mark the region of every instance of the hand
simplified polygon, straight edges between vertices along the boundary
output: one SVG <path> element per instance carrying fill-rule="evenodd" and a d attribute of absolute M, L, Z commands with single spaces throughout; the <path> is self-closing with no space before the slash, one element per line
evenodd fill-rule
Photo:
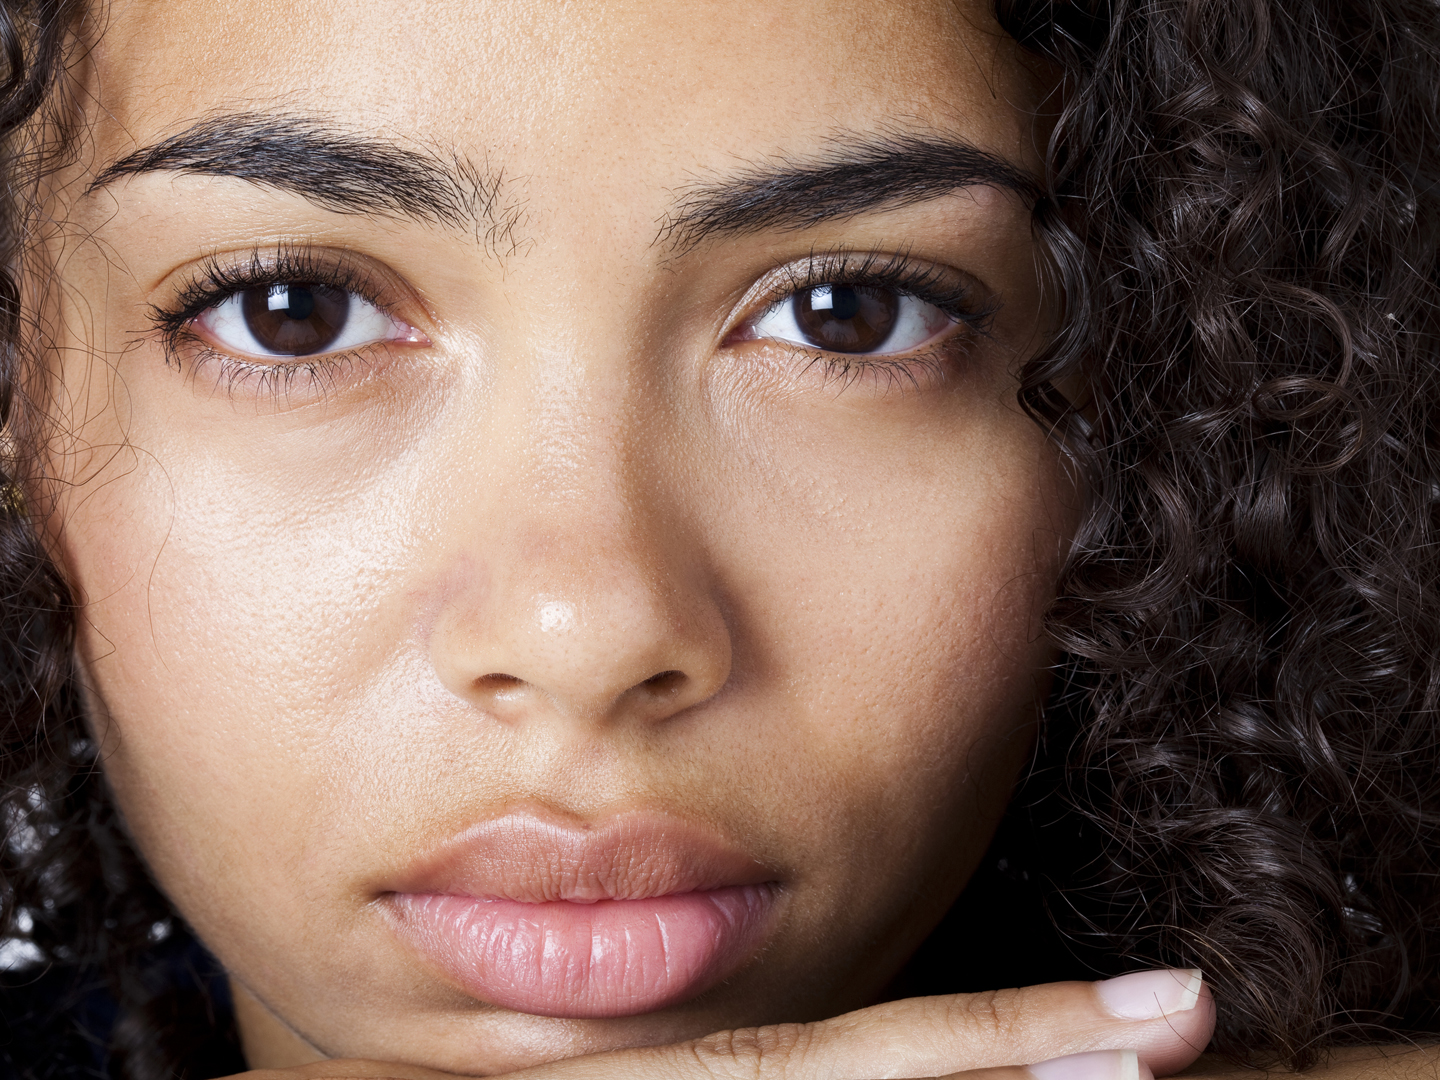
<path fill-rule="evenodd" d="M 1195 1060 L 1208 1042 L 1214 1021 L 1213 1003 L 1195 972 L 1162 971 L 1137 973 L 1098 983 L 1061 983 L 975 994 L 908 999 L 875 1006 L 812 1024 L 786 1024 L 722 1032 L 678 1044 L 613 1051 L 557 1061 L 508 1074 L 509 1080 L 836 1080 L 965 1076 L 965 1080 L 1143 1080 L 1177 1071 Z M 245 1073 L 242 1080 L 320 1080 L 324 1078 L 398 1078 L 402 1080 L 451 1080 L 450 1075 L 412 1066 L 358 1061 L 330 1061 L 301 1067 Z"/>

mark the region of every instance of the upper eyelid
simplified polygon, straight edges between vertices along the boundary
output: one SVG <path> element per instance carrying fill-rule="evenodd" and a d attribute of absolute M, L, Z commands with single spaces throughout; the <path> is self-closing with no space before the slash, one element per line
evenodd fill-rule
<path fill-rule="evenodd" d="M 396 272 L 379 261 L 355 251 L 301 242 L 214 252 L 170 272 L 151 292 L 167 294 L 149 304 L 153 321 L 172 331 L 241 290 L 279 281 L 313 280 L 349 291 L 386 312 L 408 320 L 412 314 L 433 322 L 434 315 L 418 292 Z"/>
<path fill-rule="evenodd" d="M 976 312 L 976 322 L 987 322 L 1000 308 L 1000 296 L 972 274 L 900 251 L 862 250 L 842 250 L 813 252 L 806 258 L 789 260 L 768 270 L 746 289 L 726 320 L 726 338 L 803 289 L 841 280 L 855 284 L 863 283 L 865 269 L 879 265 L 881 280 L 902 270 L 915 271 L 933 269 L 939 278 L 952 277 L 961 292 L 973 294 L 980 305 Z"/>
<path fill-rule="evenodd" d="M 772 303 L 803 289 L 836 282 L 860 284 L 868 280 L 886 281 L 905 273 L 920 275 L 932 271 L 936 279 L 952 278 L 965 287 L 973 285 L 976 295 L 987 297 L 995 295 L 983 283 L 968 273 L 902 252 L 858 251 L 817 252 L 802 260 L 791 260 L 764 273 L 747 292 L 744 300 L 752 306 L 767 296 Z"/>

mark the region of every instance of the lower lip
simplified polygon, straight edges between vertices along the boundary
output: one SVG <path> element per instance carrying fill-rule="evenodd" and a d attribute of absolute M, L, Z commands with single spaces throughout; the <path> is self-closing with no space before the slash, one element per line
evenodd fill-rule
<path fill-rule="evenodd" d="M 763 883 L 639 899 L 534 903 L 438 894 L 391 894 L 401 934 L 476 998 L 502 1007 L 536 1015 L 571 1018 L 617 1017 L 649 1012 L 697 995 L 732 973 L 756 951 L 765 932 L 775 897 L 774 888 Z"/>

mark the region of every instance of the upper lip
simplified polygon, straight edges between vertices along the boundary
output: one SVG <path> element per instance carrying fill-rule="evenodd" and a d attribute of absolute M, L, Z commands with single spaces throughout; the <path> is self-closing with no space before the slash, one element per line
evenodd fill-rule
<path fill-rule="evenodd" d="M 471 826 L 416 861 L 393 881 L 387 891 L 396 893 L 465 895 L 481 899 L 537 903 L 559 901 L 589 903 L 605 900 L 639 900 L 681 893 L 774 882 L 777 874 L 709 828 L 666 813 L 647 811 L 622 812 L 591 820 L 527 809 L 512 811 Z"/>

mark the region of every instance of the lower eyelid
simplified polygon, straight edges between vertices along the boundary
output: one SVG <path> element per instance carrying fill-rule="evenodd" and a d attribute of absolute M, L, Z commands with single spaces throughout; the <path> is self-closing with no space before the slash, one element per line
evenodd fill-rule
<path fill-rule="evenodd" d="M 364 350 L 309 357 L 296 357 L 287 362 L 252 361 L 205 348 L 199 355 L 191 357 L 191 367 L 197 373 L 206 368 L 214 368 L 213 387 L 230 395 L 240 391 L 249 397 L 284 399 L 291 405 L 301 405 L 327 395 L 336 387 L 364 381 L 365 376 L 353 376 L 352 369 L 364 369 L 368 376 L 376 358 Z"/>
<path fill-rule="evenodd" d="M 939 349 L 901 358 L 854 356 L 843 356 L 839 354 L 818 354 L 812 358 L 812 366 L 821 366 L 825 383 L 845 389 L 863 382 L 874 382 L 880 390 L 918 391 L 932 388 L 944 382 L 953 359 Z"/>
<path fill-rule="evenodd" d="M 336 394 L 348 395 L 370 385 L 401 353 L 392 347 L 410 343 L 383 340 L 347 350 L 296 356 L 248 356 L 217 348 L 200 335 L 186 334 L 177 339 L 168 335 L 162 341 L 166 365 L 182 373 L 200 391 L 262 402 L 269 400 L 282 410 L 307 406 L 325 400 L 333 400 Z"/>

